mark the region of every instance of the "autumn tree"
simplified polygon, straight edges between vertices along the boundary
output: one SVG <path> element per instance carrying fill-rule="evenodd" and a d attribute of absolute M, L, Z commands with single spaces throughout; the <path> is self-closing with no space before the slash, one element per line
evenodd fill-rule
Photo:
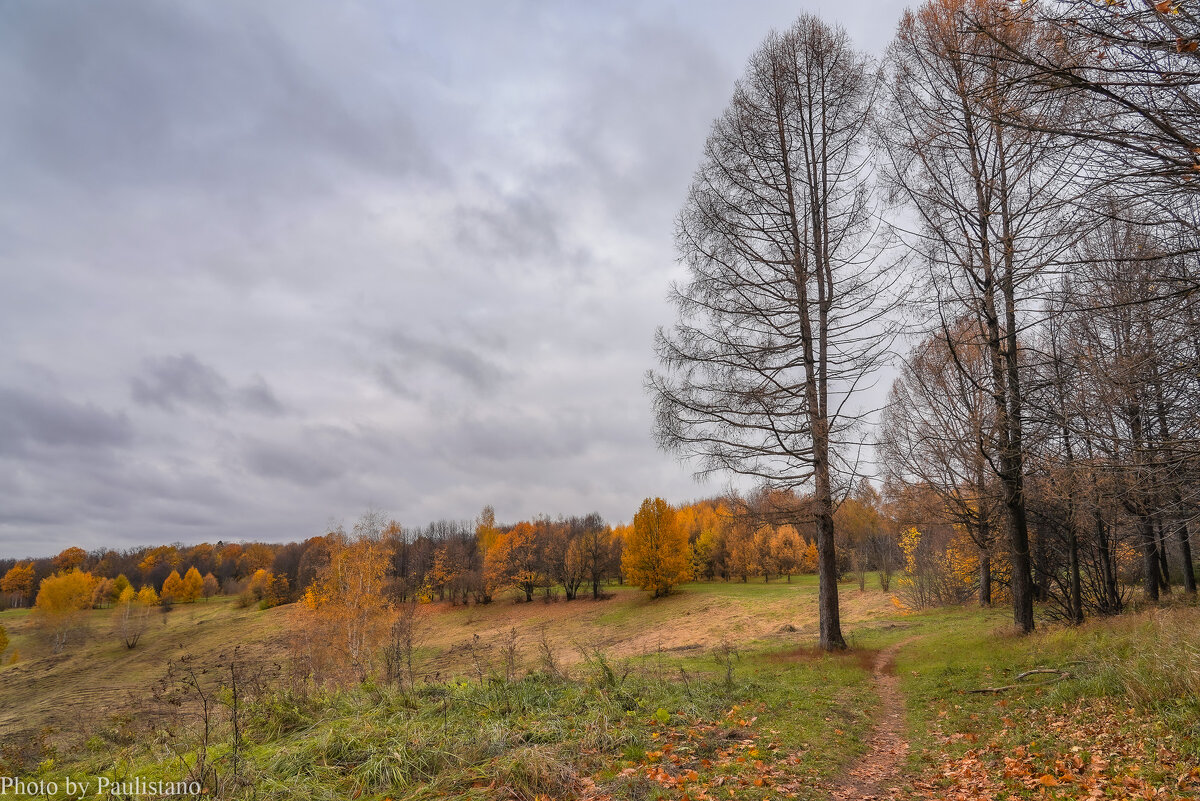
<path fill-rule="evenodd" d="M 691 578 L 691 554 L 686 532 L 677 524 L 675 509 L 661 498 L 646 498 L 634 516 L 629 538 L 625 544 L 622 563 L 625 576 L 632 584 L 652 592 L 654 598 L 666 596 L 673 587 Z"/>
<path fill-rule="evenodd" d="M 1095 2 L 1091 0 L 1049 0 L 1013 6 L 1010 12 L 1025 23 L 1044 27 L 1062 47 L 1045 47 L 1040 41 L 999 36 L 986 24 L 973 23 L 996 47 L 989 52 L 1017 67 L 1010 72 L 1035 92 L 1068 97 L 1085 111 L 1081 119 L 1038 119 L 1039 127 L 1084 145 L 1092 189 L 1115 193 L 1122 199 L 1152 204 L 1156 221 L 1188 224 L 1195 232 L 1198 222 L 1192 205 L 1200 186 L 1196 179 L 1200 142 L 1200 16 L 1191 2 Z M 1193 274 L 1174 287 L 1193 290 L 1200 285 Z"/>
<path fill-rule="evenodd" d="M 114 608 L 113 617 L 114 630 L 127 649 L 133 649 L 148 628 L 152 607 L 157 603 L 158 599 L 152 588 L 148 586 L 143 587 L 139 593 L 130 586 L 125 586 Z"/>
<path fill-rule="evenodd" d="M 210 572 L 205 575 L 202 580 L 201 594 L 206 600 L 214 596 L 219 593 L 219 585 L 215 576 Z"/>
<path fill-rule="evenodd" d="M 998 547 L 1002 497 L 991 466 L 998 458 L 995 413 L 988 385 L 992 365 L 983 334 L 974 320 L 965 318 L 922 340 L 906 357 L 891 388 L 881 422 L 879 440 L 885 475 L 900 481 L 920 484 L 937 494 L 951 520 L 962 526 L 979 550 L 979 603 L 985 607 L 992 603 L 992 557 Z"/>
<path fill-rule="evenodd" d="M 182 587 L 181 600 L 184 602 L 194 602 L 201 597 L 204 587 L 204 581 L 197 569 L 194 566 L 189 568 L 182 580 Z"/>
<path fill-rule="evenodd" d="M 67 572 L 73 570 L 82 568 L 88 554 L 81 548 L 73 546 L 63 550 L 51 560 L 52 568 L 57 572 Z"/>
<path fill-rule="evenodd" d="M 9 638 L 6 631 L 3 626 L 0 626 L 0 660 L 2 658 L 9 645 Z"/>
<path fill-rule="evenodd" d="M 114 604 L 118 601 L 125 589 L 131 586 L 131 584 L 126 576 L 122 573 L 112 580 L 109 601 Z"/>
<path fill-rule="evenodd" d="M 384 594 L 385 577 L 389 562 L 389 551 L 382 539 L 366 536 L 355 540 L 341 535 L 330 540 L 329 562 L 307 589 L 293 621 L 293 629 L 301 655 L 305 658 L 314 677 L 336 679 L 345 675 L 362 682 L 372 673 L 391 620 L 391 606 Z"/>
<path fill-rule="evenodd" d="M 821 564 L 819 596 L 820 644 L 825 650 L 846 648 L 840 625 L 833 513 L 835 483 L 854 472 L 860 441 L 856 434 L 858 389 L 883 360 L 890 341 L 883 320 L 887 282 L 880 279 L 872 233 L 876 230 L 869 201 L 869 155 L 865 133 L 877 85 L 868 58 L 853 47 L 846 33 L 806 14 L 785 31 L 770 34 L 752 57 L 727 109 L 713 124 L 698 171 L 677 224 L 676 246 L 689 278 L 672 292 L 679 321 L 658 334 L 656 348 L 663 371 L 649 375 L 660 445 L 699 463 L 701 473 L 732 472 L 788 489 L 810 487 Z"/>
<path fill-rule="evenodd" d="M 490 587 L 494 589 L 513 587 L 524 593 L 526 601 L 532 601 L 534 591 L 548 582 L 544 565 L 542 543 L 538 540 L 536 528 L 531 523 L 522 521 L 500 535 L 486 555 L 485 562 L 485 579 Z"/>
<path fill-rule="evenodd" d="M 89 573 L 77 569 L 69 572 L 58 573 L 43 580 L 39 588 L 34 609 L 34 620 L 46 634 L 55 653 L 60 653 L 71 640 L 79 635 L 83 628 L 83 612 L 91 607 L 96 579 Z"/>
<path fill-rule="evenodd" d="M 29 602 L 33 595 L 33 587 L 35 574 L 33 562 L 18 563 L 8 570 L 0 581 L 0 591 L 9 596 L 12 605 L 19 607 Z"/>
<path fill-rule="evenodd" d="M 778 569 L 790 583 L 793 574 L 800 569 L 804 558 L 804 541 L 799 535 L 794 526 L 785 524 L 775 530 L 772 540 L 772 549 Z"/>
<path fill-rule="evenodd" d="M 606 525 L 599 514 L 594 513 L 581 518 L 572 518 L 571 525 L 574 531 L 569 552 L 567 557 L 577 565 L 583 579 L 590 584 L 593 599 L 599 599 L 601 584 L 614 574 L 619 563 L 614 535 L 610 527 Z"/>
<path fill-rule="evenodd" d="M 177 570 L 172 570 L 163 582 L 160 594 L 161 600 L 167 603 L 178 603 L 183 601 L 185 597 L 185 590 L 182 578 Z"/>
<path fill-rule="evenodd" d="M 1061 46 L 1045 27 L 1011 13 L 1013 4 L 997 0 L 931 0 L 904 14 L 896 38 L 888 49 L 885 111 L 876 129 L 882 146 L 881 172 L 891 190 L 916 216 L 909 243 L 922 268 L 913 311 L 953 349 L 959 340 L 950 332 L 965 316 L 980 331 L 991 372 L 979 385 L 991 399 L 996 457 L 988 462 L 999 481 L 1008 541 L 1014 621 L 1025 633 L 1034 630 L 1034 592 L 1026 495 L 1026 365 L 1028 344 L 1023 337 L 1045 273 L 1059 265 L 1082 224 L 1080 166 L 1072 141 L 1053 132 L 1077 119 L 1081 110 L 1069 97 L 1044 92 L 1022 80 L 1029 70 L 1005 57 L 1009 47 L 1051 49 Z"/>

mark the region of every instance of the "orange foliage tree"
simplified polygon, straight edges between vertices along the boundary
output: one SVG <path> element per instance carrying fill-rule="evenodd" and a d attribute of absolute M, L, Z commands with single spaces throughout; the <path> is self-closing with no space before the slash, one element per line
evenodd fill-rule
<path fill-rule="evenodd" d="M 52 566 L 56 572 L 66 572 L 81 568 L 86 560 L 87 555 L 85 551 L 81 548 L 73 546 L 65 549 L 52 559 Z"/>
<path fill-rule="evenodd" d="M 22 606 L 33 597 L 34 567 L 32 561 L 24 564 L 19 563 L 8 570 L 0 581 L 0 591 L 10 597 L 10 603 L 14 606 Z"/>
<path fill-rule="evenodd" d="M 498 536 L 485 556 L 485 580 L 492 591 L 508 587 L 514 587 L 524 592 L 527 601 L 532 601 L 534 589 L 547 583 L 547 579 L 543 568 L 542 549 L 533 524 L 523 521 Z"/>
<path fill-rule="evenodd" d="M 634 517 L 622 557 L 622 565 L 626 578 L 635 585 L 652 592 L 655 598 L 668 594 L 672 587 L 691 578 L 691 549 L 686 531 L 678 524 L 676 510 L 661 498 L 646 498 Z"/>

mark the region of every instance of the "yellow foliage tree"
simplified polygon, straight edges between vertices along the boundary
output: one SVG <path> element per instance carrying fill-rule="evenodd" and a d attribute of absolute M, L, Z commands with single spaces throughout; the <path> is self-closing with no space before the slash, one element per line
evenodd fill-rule
<path fill-rule="evenodd" d="M 206 600 L 219 593 L 219 583 L 215 576 L 210 572 L 203 577 L 201 594 Z"/>
<path fill-rule="evenodd" d="M 29 562 L 24 564 L 18 563 L 8 570 L 0 581 L 0 592 L 10 596 L 11 603 L 15 606 L 22 606 L 32 598 L 35 572 L 33 563 Z"/>
<path fill-rule="evenodd" d="M 89 573 L 77 569 L 47 577 L 40 585 L 35 604 L 35 620 L 48 636 L 55 653 L 61 652 L 73 635 L 82 626 L 82 613 L 91 607 L 96 579 Z"/>
<path fill-rule="evenodd" d="M 815 574 L 818 569 L 819 552 L 815 542 L 808 542 L 803 551 L 799 567 L 800 573 L 811 574 Z"/>
<path fill-rule="evenodd" d="M 391 606 L 384 594 L 389 553 L 383 542 L 368 538 L 347 542 L 344 537 L 333 537 L 330 544 L 330 560 L 307 590 L 293 618 L 293 631 L 299 655 L 307 661 L 315 678 L 337 681 L 349 677 L 361 682 L 371 675 L 392 618 Z"/>
<path fill-rule="evenodd" d="M 667 595 L 672 587 L 692 578 L 691 549 L 686 531 L 678 523 L 675 509 L 661 498 L 645 499 L 634 518 L 622 556 L 622 565 L 626 578 L 635 585 L 652 592 L 655 598 Z"/>
<path fill-rule="evenodd" d="M 805 557 L 803 540 L 799 535 L 794 526 L 785 524 L 778 527 L 775 531 L 771 546 L 778 571 L 784 574 L 789 582 L 793 573 L 801 569 Z"/>
<path fill-rule="evenodd" d="M 193 566 L 189 568 L 182 581 L 182 585 L 181 602 L 195 602 L 201 595 L 203 591 L 203 579 L 196 568 Z"/>
<path fill-rule="evenodd" d="M 183 580 L 177 570 L 173 570 L 166 579 L 162 587 L 161 596 L 162 600 L 172 603 L 177 603 L 183 601 L 184 591 Z"/>
<path fill-rule="evenodd" d="M 147 587 L 140 592 L 135 591 L 131 586 L 127 586 L 122 591 L 115 605 L 113 614 L 114 630 L 127 649 L 133 649 L 149 626 L 151 607 L 158 601 L 152 589 Z"/>

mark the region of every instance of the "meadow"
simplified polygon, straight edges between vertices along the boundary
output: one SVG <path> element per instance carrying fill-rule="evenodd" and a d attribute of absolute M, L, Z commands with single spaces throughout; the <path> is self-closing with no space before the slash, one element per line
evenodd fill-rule
<path fill-rule="evenodd" d="M 837 656 L 815 650 L 816 582 L 811 576 L 791 581 L 687 584 L 661 600 L 615 585 L 606 599 L 520 603 L 508 596 L 482 606 L 425 605 L 415 684 L 367 683 L 346 689 L 308 687 L 289 678 L 288 607 L 242 609 L 230 598 L 174 606 L 131 651 L 108 633 L 107 610 L 90 611 L 90 640 L 57 656 L 45 651 L 24 610 L 0 613 L 22 660 L 0 669 L 0 774 L 51 782 L 113 780 L 175 781 L 198 776 L 213 795 L 232 798 L 422 799 L 656 798 L 1194 798 L 1200 788 L 1200 672 L 1195 635 L 1200 609 L 1182 603 L 1071 628 L 1046 626 L 1030 637 L 1013 632 L 1009 610 L 963 606 L 914 613 L 878 588 L 842 584 L 843 620 L 853 648 Z M 898 740 L 880 749 L 890 692 L 899 700 Z M 239 703 L 234 704 L 230 679 L 241 682 Z"/>

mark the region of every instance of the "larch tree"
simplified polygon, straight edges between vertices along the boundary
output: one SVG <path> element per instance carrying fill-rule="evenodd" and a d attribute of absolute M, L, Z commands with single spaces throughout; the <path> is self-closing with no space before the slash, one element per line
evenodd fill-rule
<path fill-rule="evenodd" d="M 87 553 L 83 549 L 76 546 L 72 546 L 65 549 L 57 555 L 51 561 L 51 565 L 56 572 L 67 572 L 71 570 L 80 569 L 83 565 L 87 558 Z"/>
<path fill-rule="evenodd" d="M 113 620 L 115 633 L 127 649 L 133 649 L 148 628 L 152 606 L 158 601 L 151 587 L 144 587 L 140 593 L 128 585 L 123 590 L 114 607 Z"/>
<path fill-rule="evenodd" d="M 219 583 L 215 576 L 210 572 L 203 577 L 202 582 L 201 594 L 206 600 L 216 595 L 220 591 Z"/>
<path fill-rule="evenodd" d="M 906 358 L 894 380 L 880 426 L 879 447 L 886 475 L 898 481 L 922 484 L 941 498 L 948 516 L 963 527 L 979 550 L 979 603 L 986 606 L 992 603 L 992 562 L 1000 500 L 990 463 L 996 460 L 995 416 L 990 395 L 985 389 L 991 370 L 989 354 L 975 322 L 966 318 L 922 340 Z"/>
<path fill-rule="evenodd" d="M 1002 41 L 1020 47 L 1057 47 L 1045 29 L 1010 13 L 1011 4 L 998 0 L 932 0 L 905 14 L 888 52 L 884 99 L 886 112 L 877 119 L 882 171 L 894 196 L 918 217 L 909 244 L 922 266 L 916 313 L 929 334 L 940 329 L 957 364 L 956 338 L 950 332 L 966 316 L 977 322 L 988 351 L 990 374 L 980 383 L 994 406 L 997 457 L 990 462 L 1001 484 L 1012 572 L 1011 585 L 1015 622 L 1025 633 L 1034 630 L 1033 585 L 1025 491 L 1026 468 L 1023 339 L 1032 305 L 1040 296 L 1043 273 L 1059 264 L 1072 243 L 1071 233 L 1079 228 L 1081 184 L 1075 180 L 1081 168 L 1069 140 L 1046 130 L 1045 122 L 1063 123 L 1079 113 L 1069 99 L 1041 91 L 1022 81 L 1023 69 L 1006 58 Z"/>
<path fill-rule="evenodd" d="M 627 580 L 638 587 L 651 591 L 655 598 L 667 595 L 673 587 L 691 578 L 691 553 L 686 530 L 678 524 L 676 510 L 661 498 L 646 498 L 634 517 L 622 556 L 622 567 Z"/>
<path fill-rule="evenodd" d="M 13 606 L 19 607 L 29 602 L 33 595 L 33 589 L 35 574 L 33 562 L 23 563 L 18 563 L 8 570 L 0 581 L 0 592 L 8 595 Z"/>
<path fill-rule="evenodd" d="M 532 523 L 522 521 L 506 532 L 499 535 L 485 557 L 485 579 L 489 587 L 496 589 L 507 587 L 515 587 L 524 593 L 526 601 L 532 601 L 534 591 L 547 583 L 542 544 L 539 539 L 537 530 Z"/>
<path fill-rule="evenodd" d="M 182 588 L 183 588 L 181 600 L 185 602 L 194 602 L 200 598 L 204 589 L 204 581 L 198 570 L 193 565 L 187 571 L 182 580 Z"/>
<path fill-rule="evenodd" d="M 837 488 L 853 479 L 860 452 L 858 394 L 886 357 L 890 339 L 883 320 L 890 286 L 881 274 L 869 184 L 869 154 L 865 135 L 877 84 L 868 58 L 854 48 L 844 31 L 806 14 L 785 31 L 771 33 L 752 57 L 727 109 L 714 123 L 677 226 L 676 246 L 689 278 L 673 290 L 678 322 L 657 334 L 656 347 L 662 371 L 649 373 L 659 445 L 699 464 L 699 474 L 729 472 L 783 488 L 809 490 L 820 558 L 819 580 L 820 646 L 829 650 L 846 648 L 840 625 L 833 513 Z"/>
<path fill-rule="evenodd" d="M 172 603 L 179 603 L 185 601 L 185 590 L 182 578 L 177 570 L 172 570 L 163 583 L 160 594 L 162 601 Z"/>

